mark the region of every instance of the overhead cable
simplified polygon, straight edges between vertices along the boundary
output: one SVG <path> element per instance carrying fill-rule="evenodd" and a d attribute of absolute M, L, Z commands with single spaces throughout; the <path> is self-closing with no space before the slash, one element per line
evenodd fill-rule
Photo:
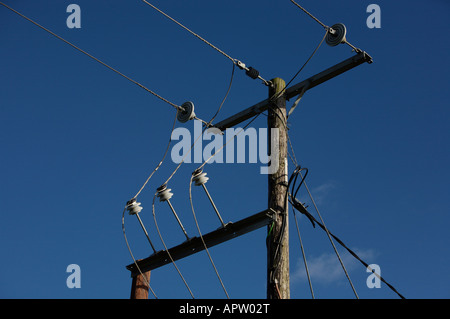
<path fill-rule="evenodd" d="M 122 218 L 122 228 L 124 239 L 131 257 L 135 265 L 143 279 L 146 285 L 152 293 L 155 298 L 158 299 L 154 291 L 150 285 L 149 280 L 150 280 L 141 270 L 134 256 L 131 248 L 126 235 L 125 220 L 125 212 L 127 211 L 127 207 L 125 207 L 123 211 Z"/>
<path fill-rule="evenodd" d="M 347 41 L 346 36 L 346 30 L 345 26 L 341 23 L 336 24 L 331 27 L 327 26 L 303 7 L 296 2 L 292 0 L 290 1 L 319 24 L 327 31 L 327 42 L 330 46 L 334 46 L 342 43 L 346 44 L 352 48 L 356 52 L 362 52 L 362 50 L 357 48 Z"/>
<path fill-rule="evenodd" d="M 92 59 L 118 74 L 133 83 L 145 90 L 164 102 L 170 105 L 178 110 L 184 110 L 180 106 L 164 98 L 148 88 L 136 81 L 107 64 L 75 45 L 58 35 L 29 18 L 17 11 L 12 8 L 1 2 L 0 4 L 25 19 L 62 41 L 69 45 L 80 52 L 86 55 Z"/>
<path fill-rule="evenodd" d="M 292 184 L 292 189 L 291 194 L 295 197 L 302 183 L 304 184 L 307 191 L 312 202 L 326 232 L 330 242 L 337 257 L 345 274 L 354 294 L 357 299 L 360 299 L 353 284 L 348 273 L 346 268 L 334 243 L 321 215 L 316 204 L 312 195 L 308 188 L 303 176 L 301 172 L 303 170 L 298 165 L 291 176 L 291 180 L 293 177 L 296 181 L 298 175 L 301 177 L 302 181 L 300 185 L 294 192 L 293 190 L 295 186 L 295 180 L 293 186 Z M 288 188 L 286 192 L 286 197 L 289 193 L 289 183 Z"/>
<path fill-rule="evenodd" d="M 192 299 L 196 299 L 195 298 L 188 284 L 174 260 L 170 253 L 170 252 L 163 238 L 157 222 L 155 210 L 155 201 L 156 197 L 159 197 L 161 202 L 161 195 L 160 188 L 155 194 L 153 198 L 152 208 L 152 212 L 157 232 L 166 252 L 173 265 L 183 282 L 192 298 Z M 165 193 L 163 199 L 164 202 L 164 197 L 167 201 L 167 197 L 172 197 L 169 193 Z M 170 188 L 169 191 L 170 192 Z"/>
<path fill-rule="evenodd" d="M 177 113 L 173 122 L 172 128 L 170 134 L 169 140 L 166 147 L 164 154 L 161 160 L 158 164 L 150 174 L 142 186 L 132 199 L 136 199 L 137 197 L 143 190 L 146 186 L 147 184 L 154 174 L 160 167 L 163 163 L 167 155 L 172 139 L 172 134 L 175 128 L 176 123 L 178 115 L 178 113 Z"/>
<path fill-rule="evenodd" d="M 309 269 L 303 244 L 303 242 L 301 236 L 297 218 L 293 204 L 292 206 L 292 211 L 294 216 L 294 220 L 296 225 L 297 232 L 300 244 L 302 255 L 305 267 L 305 269 L 308 281 L 312 299 L 315 299 L 314 291 L 312 285 L 311 277 L 310 276 Z"/>
<path fill-rule="evenodd" d="M 205 250 L 207 254 L 217 276 L 222 288 L 226 295 L 227 299 L 230 299 L 229 295 L 222 280 L 220 275 L 214 262 L 207 246 L 205 242 L 202 234 L 200 228 L 195 212 L 192 197 L 192 184 L 194 181 L 196 186 L 202 186 L 206 193 L 214 209 L 222 224 L 222 227 L 225 227 L 224 223 L 211 197 L 204 184 L 206 183 L 209 178 L 206 177 L 206 173 L 204 173 L 200 170 L 195 170 L 191 176 L 189 187 L 189 197 L 192 211 L 193 215 L 199 235 L 202 242 Z"/>
<path fill-rule="evenodd" d="M 246 71 L 246 74 L 253 79 L 257 79 L 258 78 L 263 81 L 264 85 L 270 86 L 271 82 L 266 80 L 260 76 L 258 71 L 252 67 L 248 67 L 242 62 L 237 59 L 233 58 L 228 54 L 211 43 L 193 31 L 188 28 L 184 25 L 164 12 L 160 9 L 146 0 L 141 0 L 146 4 L 153 8 L 155 10 L 193 35 L 230 60 L 237 66 L 241 69 Z"/>
<path fill-rule="evenodd" d="M 344 244 L 342 240 L 340 240 L 337 236 L 330 232 L 328 233 L 344 248 L 354 257 L 364 265 L 368 269 L 374 273 L 374 274 L 394 292 L 402 299 L 406 298 L 401 294 L 390 284 L 382 277 L 371 269 L 368 263 L 364 261 L 352 250 Z M 313 223 L 313 227 L 316 223 L 322 230 L 326 231 L 326 227 L 311 215 L 306 209 L 303 204 L 300 203 L 295 197 L 291 197 L 290 201 L 294 208 L 301 213 L 306 215 Z"/>
<path fill-rule="evenodd" d="M 221 110 L 230 92 L 234 78 L 235 68 L 234 63 L 233 65 L 229 83 L 227 89 L 226 93 L 221 102 L 218 108 L 213 116 L 210 120 L 210 121 L 205 124 L 205 126 L 200 134 L 195 139 L 190 148 L 183 157 L 180 162 L 165 182 L 164 184 L 167 184 L 173 177 L 177 172 L 181 166 L 184 162 L 187 156 L 189 156 L 191 152 L 198 140 L 202 138 L 205 131 L 211 128 L 214 129 L 213 125 L 211 124 L 213 121 L 217 116 Z"/>

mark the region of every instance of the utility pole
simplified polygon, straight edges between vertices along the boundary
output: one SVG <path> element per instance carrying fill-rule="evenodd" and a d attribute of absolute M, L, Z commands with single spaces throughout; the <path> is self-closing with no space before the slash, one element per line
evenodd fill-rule
<path fill-rule="evenodd" d="M 279 78 L 276 78 L 271 81 L 273 85 L 269 89 L 269 97 L 268 118 L 267 122 L 269 133 L 269 149 L 271 150 L 274 143 L 278 143 L 278 155 L 278 170 L 268 175 L 268 207 L 273 209 L 275 212 L 272 224 L 268 225 L 267 248 L 267 299 L 290 299 L 289 252 L 288 223 L 288 208 L 286 199 L 286 195 L 288 180 L 287 143 L 286 110 L 285 81 Z M 272 128 L 278 131 L 278 134 L 272 134 Z M 275 154 L 271 154 L 272 158 Z"/>
<path fill-rule="evenodd" d="M 139 274 L 133 277 L 131 290 L 130 299 L 148 299 L 149 285 L 150 275 L 151 271 L 146 272 L 142 274 L 139 273 Z"/>

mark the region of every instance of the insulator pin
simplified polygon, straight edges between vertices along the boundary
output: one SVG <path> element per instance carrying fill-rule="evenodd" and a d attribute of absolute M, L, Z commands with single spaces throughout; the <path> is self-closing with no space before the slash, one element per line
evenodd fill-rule
<path fill-rule="evenodd" d="M 196 186 L 204 185 L 209 179 L 209 177 L 206 177 L 207 173 L 201 171 L 201 170 L 197 170 L 193 172 L 193 181 L 194 181 Z"/>
<path fill-rule="evenodd" d="M 166 201 L 170 200 L 173 196 L 173 194 L 171 191 L 171 189 L 168 189 L 166 185 L 163 185 L 157 189 L 157 197 L 159 198 L 160 202 Z"/>
<path fill-rule="evenodd" d="M 141 212 L 143 208 L 143 207 L 139 206 L 142 204 L 137 202 L 136 203 L 136 199 L 131 199 L 133 200 L 128 201 L 126 206 L 127 212 L 128 210 L 129 215 L 135 215 Z"/>

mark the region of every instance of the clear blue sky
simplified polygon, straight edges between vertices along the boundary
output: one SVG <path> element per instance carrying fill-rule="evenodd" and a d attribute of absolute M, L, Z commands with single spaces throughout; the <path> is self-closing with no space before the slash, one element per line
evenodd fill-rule
<path fill-rule="evenodd" d="M 123 205 L 136 193 L 163 155 L 174 116 L 173 108 L 0 5 L 0 197 L 1 201 L 0 262 L 0 298 L 129 298 L 131 279 L 125 267 L 132 262 L 121 231 Z M 307 180 L 328 228 L 368 262 L 380 265 L 382 276 L 407 298 L 449 298 L 449 161 L 449 42 L 446 32 L 450 9 L 448 1 L 327 1 L 298 1 L 326 24 L 346 23 L 349 42 L 373 55 L 374 64 L 364 64 L 308 92 L 290 119 L 290 134 L 297 158 L 309 171 Z M 193 100 L 199 117 L 207 120 L 214 114 L 227 89 L 232 65 L 230 61 L 140 1 L 8 1 L 4 2 L 175 103 Z M 152 2 L 235 58 L 257 68 L 265 79 L 280 77 L 288 81 L 313 51 L 324 33 L 321 27 L 288 1 L 251 0 L 228 2 L 196 0 Z M 211 249 L 211 253 L 231 298 L 266 298 L 266 229 L 259 230 Z M 207 185 L 225 221 L 236 221 L 267 208 L 267 176 L 259 174 L 260 164 L 208 164 L 205 169 L 210 179 Z M 316 298 L 354 298 L 325 233 L 300 217 L 300 225 Z M 205 252 L 176 262 L 197 298 L 226 298 Z M 229 96 L 217 119 L 223 119 L 268 97 L 267 88 L 237 69 Z M 190 235 L 197 235 L 189 202 L 188 186 L 191 173 L 199 164 L 184 164 L 168 185 L 175 192 L 172 202 Z M 151 207 L 154 193 L 177 166 L 168 158 L 138 198 L 145 210 L 140 213 L 156 247 L 163 248 L 154 226 Z M 190 298 L 172 264 L 151 272 L 151 285 L 159 298 Z M 291 298 L 310 298 L 292 214 L 290 221 Z M 366 269 L 337 245 L 360 298 L 398 298 L 385 284 L 376 290 L 366 287 Z M 294 84 L 353 55 L 348 46 L 330 47 L 324 44 Z M 166 204 L 156 203 L 156 215 L 166 243 L 171 247 L 185 240 Z M 220 227 L 204 193 L 196 187 L 192 195 L 203 234 Z M 152 252 L 135 218 L 126 215 L 127 234 L 135 257 L 144 259 Z M 73 2 L 81 7 L 81 29 L 68 29 L 66 7 Z M 368 29 L 366 7 L 373 2 L 381 7 L 381 29 Z M 68 264 L 81 266 L 81 288 L 70 289 L 66 286 Z M 266 127 L 264 115 L 251 124 L 255 128 Z M 193 129 L 193 123 L 176 125 Z M 300 197 L 308 202 L 303 189 Z"/>

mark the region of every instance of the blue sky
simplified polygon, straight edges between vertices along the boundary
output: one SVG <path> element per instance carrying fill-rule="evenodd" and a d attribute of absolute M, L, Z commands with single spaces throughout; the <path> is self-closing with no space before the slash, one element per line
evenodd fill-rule
<path fill-rule="evenodd" d="M 136 193 L 162 156 L 169 137 L 175 109 L 11 12 L 0 5 L 0 146 L 0 189 L 2 228 L 0 235 L 0 298 L 129 298 L 131 280 L 125 266 L 132 262 L 123 237 L 121 222 L 123 206 Z M 329 26 L 342 21 L 347 27 L 349 42 L 371 54 L 375 63 L 362 65 L 306 93 L 290 120 L 290 135 L 298 162 L 309 169 L 307 181 L 328 228 L 367 262 L 380 265 L 382 276 L 407 298 L 449 298 L 448 210 L 449 150 L 449 42 L 445 33 L 450 7 L 447 1 L 325 1 L 298 1 Z M 194 100 L 198 117 L 211 119 L 226 92 L 232 68 L 230 61 L 140 1 L 3 1 L 7 4 L 176 104 Z M 235 58 L 258 69 L 266 80 L 278 77 L 289 80 L 309 56 L 322 37 L 324 29 L 288 1 L 251 0 L 230 2 L 196 0 L 152 2 Z M 231 298 L 266 298 L 266 229 L 261 229 L 209 250 Z M 267 176 L 259 174 L 260 164 L 212 164 L 204 167 L 210 178 L 207 186 L 225 221 L 236 221 L 267 208 Z M 299 221 L 316 298 L 355 298 L 325 234 L 300 216 Z M 205 252 L 176 262 L 197 298 L 226 298 Z M 221 120 L 268 97 L 267 87 L 236 70 L 229 96 L 216 120 Z M 197 235 L 189 201 L 188 185 L 191 173 L 199 164 L 184 164 L 168 184 L 175 194 L 172 202 L 189 234 Z M 144 208 L 140 214 L 158 250 L 162 248 L 152 217 L 152 201 L 156 188 L 166 180 L 176 166 L 169 156 L 138 198 Z M 290 234 L 291 298 L 311 298 L 291 213 Z M 188 292 L 171 264 L 152 272 L 151 285 L 159 298 L 190 298 Z M 337 245 L 360 298 L 398 298 L 385 284 L 371 290 L 366 286 L 367 270 Z M 324 44 L 294 84 L 353 55 L 348 46 L 330 47 Z M 156 203 L 156 214 L 164 239 L 170 247 L 185 240 L 166 204 Z M 203 192 L 194 188 L 193 199 L 203 234 L 220 226 Z M 136 258 L 146 258 L 152 251 L 135 218 L 126 215 L 127 235 Z M 73 2 L 81 7 L 81 29 L 68 29 L 66 7 Z M 381 29 L 368 29 L 366 7 L 373 2 L 381 7 Z M 66 266 L 77 263 L 81 269 L 81 288 L 68 289 Z M 250 125 L 256 128 L 267 126 L 264 115 Z M 193 130 L 193 122 L 177 125 Z M 299 197 L 309 203 L 303 188 Z"/>

